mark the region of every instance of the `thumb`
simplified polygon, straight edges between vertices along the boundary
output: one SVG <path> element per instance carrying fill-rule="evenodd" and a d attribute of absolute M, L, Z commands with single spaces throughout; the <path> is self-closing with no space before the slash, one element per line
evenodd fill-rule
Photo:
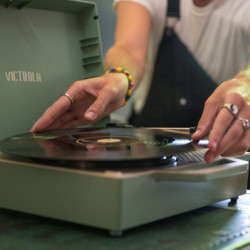
<path fill-rule="evenodd" d="M 205 106 L 204 110 L 200 119 L 198 123 L 197 128 L 195 132 L 192 136 L 192 139 L 195 140 L 199 140 L 203 138 L 207 135 L 209 134 L 210 130 L 211 130 L 216 116 L 216 112 L 212 109 L 214 108 L 207 107 Z"/>
<path fill-rule="evenodd" d="M 97 98 L 93 104 L 88 108 L 84 114 L 84 118 L 89 121 L 92 122 L 101 118 L 108 114 L 112 111 L 116 109 L 117 104 L 113 103 L 112 108 L 109 107 L 111 102 L 113 101 L 113 99 L 116 95 L 116 93 L 110 93 L 113 91 L 102 91 Z M 122 99 L 121 102 L 122 103 L 123 103 Z"/>

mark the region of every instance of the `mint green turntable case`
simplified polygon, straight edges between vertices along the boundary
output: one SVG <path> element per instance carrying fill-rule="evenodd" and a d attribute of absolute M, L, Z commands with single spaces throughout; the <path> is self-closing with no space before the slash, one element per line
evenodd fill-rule
<path fill-rule="evenodd" d="M 75 0 L 0 0 L 0 115 L 1 119 L 0 126 L 0 139 L 20 133 L 28 132 L 32 125 L 40 116 L 60 95 L 66 91 L 70 84 L 78 80 L 93 77 L 103 73 L 103 61 L 97 11 L 95 3 L 89 1 Z"/>

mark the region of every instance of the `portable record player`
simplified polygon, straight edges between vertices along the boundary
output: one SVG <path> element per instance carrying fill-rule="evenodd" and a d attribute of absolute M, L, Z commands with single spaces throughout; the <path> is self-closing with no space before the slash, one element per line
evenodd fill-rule
<path fill-rule="evenodd" d="M 40 0 L 24 1 L 0 0 L 0 24 L 1 40 L 0 53 L 1 57 L 0 64 L 1 103 L 0 108 L 1 119 L 0 128 L 1 149 L 0 158 L 0 207 L 96 227 L 109 230 L 112 235 L 120 235 L 124 230 L 214 203 L 223 200 L 233 198 L 245 193 L 247 184 L 248 162 L 237 158 L 220 158 L 213 163 L 207 164 L 203 160 L 205 140 L 197 145 L 190 141 L 190 133 L 188 129 L 119 128 L 100 127 L 53 131 L 33 134 L 27 133 L 33 123 L 50 104 L 74 81 L 98 75 L 103 72 L 103 67 L 96 7 L 93 2 L 78 0 Z"/>
<path fill-rule="evenodd" d="M 201 141 L 197 146 L 189 139 L 190 133 L 177 133 L 170 129 L 122 128 L 82 128 L 80 129 L 46 131 L 42 133 L 16 135 L 1 141 L 1 149 L 4 153 L 0 160 L 0 207 L 97 227 L 109 230 L 112 235 L 121 235 L 123 230 L 181 213 L 227 199 L 234 198 L 246 192 L 246 188 L 248 172 L 248 161 L 232 158 L 221 158 L 209 164 L 202 161 L 205 148 Z"/>

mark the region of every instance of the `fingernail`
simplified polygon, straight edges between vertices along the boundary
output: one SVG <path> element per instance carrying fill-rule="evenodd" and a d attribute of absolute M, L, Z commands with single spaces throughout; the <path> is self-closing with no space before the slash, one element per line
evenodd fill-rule
<path fill-rule="evenodd" d="M 208 150 L 205 155 L 205 159 L 207 163 L 208 161 L 208 163 L 213 161 L 215 157 L 214 156 L 212 151 L 210 150 Z"/>
<path fill-rule="evenodd" d="M 196 130 L 193 134 L 192 137 L 199 137 L 201 133 L 201 131 L 200 130 Z"/>
<path fill-rule="evenodd" d="M 92 111 L 87 111 L 89 112 L 86 112 L 84 116 L 87 120 L 91 120 L 91 121 L 95 119 L 96 118 L 96 114 Z"/>
<path fill-rule="evenodd" d="M 209 163 L 213 161 L 213 157 L 209 156 L 211 155 L 206 155 L 205 158 L 206 162 L 207 162 Z"/>

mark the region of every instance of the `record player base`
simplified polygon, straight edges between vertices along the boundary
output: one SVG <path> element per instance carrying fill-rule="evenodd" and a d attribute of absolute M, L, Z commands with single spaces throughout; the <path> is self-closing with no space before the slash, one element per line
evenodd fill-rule
<path fill-rule="evenodd" d="M 159 179 L 160 173 L 156 173 L 154 169 L 145 171 L 125 173 L 117 171 L 106 171 L 100 172 L 70 169 L 12 160 L 7 158 L 0 153 L 0 207 L 13 210 L 96 227 L 109 230 L 111 235 L 121 235 L 124 230 L 185 212 L 224 200 L 236 197 L 246 193 L 248 170 L 248 162 L 237 159 L 230 160 L 236 167 L 236 173 L 227 174 L 223 177 L 197 181 L 184 181 L 172 180 L 168 177 Z M 219 161 L 215 164 L 224 164 Z M 203 167 L 206 168 L 205 162 Z"/>

